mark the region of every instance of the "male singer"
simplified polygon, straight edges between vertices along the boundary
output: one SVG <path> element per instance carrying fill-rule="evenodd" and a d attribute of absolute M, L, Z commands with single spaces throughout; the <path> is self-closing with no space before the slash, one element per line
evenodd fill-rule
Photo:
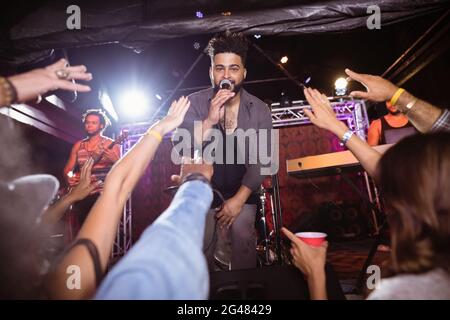
<path fill-rule="evenodd" d="M 218 212 L 211 209 L 207 217 L 204 242 L 204 250 L 211 270 L 225 269 L 229 270 L 255 268 L 257 263 L 256 250 L 255 215 L 257 198 L 255 192 L 260 186 L 264 177 L 260 170 L 262 165 L 260 161 L 256 164 L 248 159 L 249 145 L 248 140 L 243 151 L 237 145 L 237 129 L 247 130 L 252 129 L 257 132 L 267 130 L 270 147 L 270 134 L 272 127 L 272 123 L 270 111 L 264 102 L 244 90 L 242 85 L 247 73 L 245 66 L 248 47 L 248 43 L 243 34 L 227 32 L 211 39 L 207 48 L 211 61 L 209 73 L 213 87 L 191 94 L 189 98 L 191 105 L 183 123 L 180 127 L 196 133 L 196 138 L 203 140 L 195 142 L 202 144 L 210 139 L 212 130 L 219 130 L 223 139 L 221 147 L 228 158 L 234 159 L 227 163 L 219 161 L 215 157 L 214 172 L 211 182 L 214 188 L 221 192 L 225 200 L 223 209 Z M 247 157 L 245 163 L 237 161 L 240 152 L 242 157 Z M 226 149 L 226 145 L 233 147 Z M 241 154 L 246 151 L 247 156 Z"/>

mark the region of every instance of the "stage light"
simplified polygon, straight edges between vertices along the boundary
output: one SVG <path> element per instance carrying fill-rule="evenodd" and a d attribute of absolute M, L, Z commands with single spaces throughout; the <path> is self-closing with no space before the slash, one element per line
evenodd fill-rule
<path fill-rule="evenodd" d="M 193 46 L 195 50 L 199 50 L 200 48 L 200 43 L 199 42 L 195 42 L 193 45 Z"/>
<path fill-rule="evenodd" d="M 103 107 L 115 121 L 118 121 L 118 115 L 107 92 L 102 90 L 100 93 L 100 101 Z"/>
<path fill-rule="evenodd" d="M 129 115 L 129 117 L 138 117 L 143 115 L 149 110 L 149 106 L 147 96 L 142 92 L 138 90 L 134 89 L 124 93 L 120 99 L 120 103 L 121 111 Z"/>
<path fill-rule="evenodd" d="M 197 11 L 196 13 L 196 17 L 200 19 L 202 19 L 204 16 L 202 12 L 201 11 Z"/>
<path fill-rule="evenodd" d="M 261 35 L 257 34 L 256 35 L 255 33 L 254 38 L 259 39 L 261 38 Z"/>
<path fill-rule="evenodd" d="M 162 97 L 158 94 L 155 95 L 155 96 L 158 100 L 162 100 Z"/>
<path fill-rule="evenodd" d="M 282 92 L 281 94 L 280 105 L 285 108 L 291 107 L 292 103 L 291 99 L 284 93 L 286 92 Z"/>
<path fill-rule="evenodd" d="M 335 82 L 335 92 L 337 96 L 342 96 L 346 94 L 347 89 L 347 85 L 348 83 L 346 79 L 342 77 L 340 78 L 338 78 Z"/>
<path fill-rule="evenodd" d="M 288 57 L 287 56 L 283 56 L 280 60 L 281 63 L 283 64 L 287 63 L 288 59 Z"/>

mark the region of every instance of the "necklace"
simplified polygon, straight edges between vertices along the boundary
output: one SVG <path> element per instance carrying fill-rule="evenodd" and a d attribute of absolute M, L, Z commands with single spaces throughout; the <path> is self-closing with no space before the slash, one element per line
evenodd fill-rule
<path fill-rule="evenodd" d="M 228 110 L 230 111 L 226 111 L 226 121 L 224 121 L 224 116 L 220 118 L 220 123 L 222 127 L 223 128 L 227 130 L 234 129 L 237 125 L 237 118 L 235 112 L 232 110 Z"/>

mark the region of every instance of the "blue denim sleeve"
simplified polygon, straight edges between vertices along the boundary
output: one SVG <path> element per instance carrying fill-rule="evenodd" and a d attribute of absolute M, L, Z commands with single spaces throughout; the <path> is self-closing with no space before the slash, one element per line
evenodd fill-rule
<path fill-rule="evenodd" d="M 450 110 L 446 109 L 445 108 L 441 115 L 433 125 L 430 131 L 432 132 L 437 131 L 450 131 Z"/>
<path fill-rule="evenodd" d="M 208 299 L 209 279 L 207 265 L 202 249 L 206 215 L 210 207 L 213 196 L 210 186 L 200 181 L 190 181 L 181 186 L 167 210 L 150 226 L 146 229 L 139 240 L 128 253 L 111 271 L 105 278 L 96 294 L 96 299 L 204 299 Z"/>

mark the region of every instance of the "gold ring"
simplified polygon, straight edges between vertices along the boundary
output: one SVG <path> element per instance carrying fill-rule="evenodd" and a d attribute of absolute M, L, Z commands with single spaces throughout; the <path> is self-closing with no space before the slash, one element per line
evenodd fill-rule
<path fill-rule="evenodd" d="M 60 70 L 55 71 L 56 75 L 59 79 L 65 80 L 69 78 L 69 72 L 63 69 L 58 69 Z"/>

